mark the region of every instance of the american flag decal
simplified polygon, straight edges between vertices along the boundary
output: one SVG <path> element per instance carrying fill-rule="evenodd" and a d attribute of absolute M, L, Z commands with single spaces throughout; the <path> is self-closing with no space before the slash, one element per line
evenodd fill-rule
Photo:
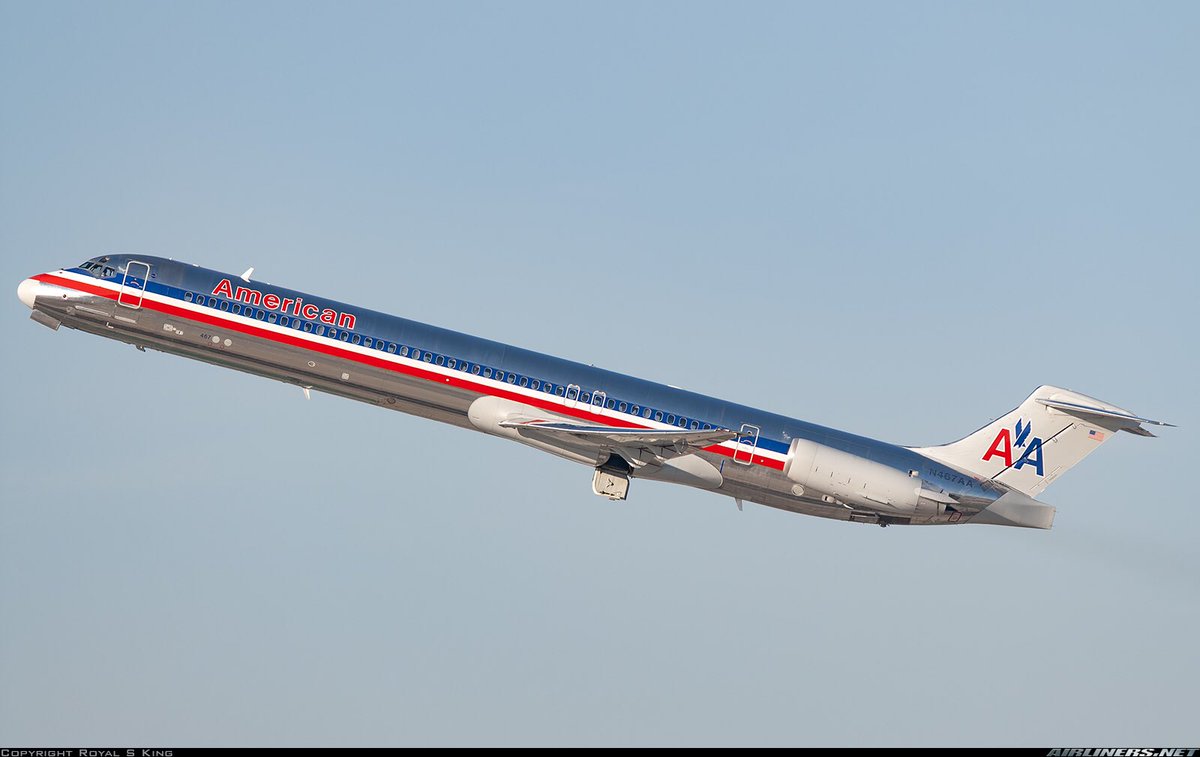
<path fill-rule="evenodd" d="M 1104 441 L 1105 437 L 1105 433 L 1095 430 L 1089 430 L 1089 439 L 1098 442 Z"/>

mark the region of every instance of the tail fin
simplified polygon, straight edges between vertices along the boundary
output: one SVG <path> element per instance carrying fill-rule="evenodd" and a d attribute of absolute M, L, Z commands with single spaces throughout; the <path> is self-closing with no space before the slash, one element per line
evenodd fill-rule
<path fill-rule="evenodd" d="M 1036 496 L 1061 475 L 1121 430 L 1144 436 L 1154 436 L 1140 424 L 1172 425 L 1139 417 L 1125 410 L 1076 392 L 1052 386 L 1040 386 L 1016 409 L 961 440 L 945 445 L 912 449 L 922 455 L 975 475 L 998 481 L 1030 496 Z"/>

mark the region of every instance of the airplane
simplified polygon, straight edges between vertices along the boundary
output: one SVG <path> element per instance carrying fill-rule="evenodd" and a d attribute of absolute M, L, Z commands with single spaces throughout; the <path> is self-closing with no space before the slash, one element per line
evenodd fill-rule
<path fill-rule="evenodd" d="M 93 258 L 77 266 L 35 275 L 19 283 L 18 296 L 36 322 L 55 330 L 62 326 L 151 349 L 240 370 L 299 386 L 307 397 L 313 389 L 505 438 L 593 468 L 592 492 L 612 500 L 625 500 L 633 479 L 661 480 L 731 496 L 740 510 L 745 501 L 817 517 L 880 525 L 986 524 L 1051 529 L 1056 508 L 1035 499 L 1053 481 L 1121 431 L 1154 437 L 1143 425 L 1169 426 L 1077 392 L 1049 385 L 1040 386 L 1015 409 L 957 441 L 937 446 L 907 448 L 630 376 L 252 280 L 253 267 L 239 276 L 159 257 L 112 254 Z"/>

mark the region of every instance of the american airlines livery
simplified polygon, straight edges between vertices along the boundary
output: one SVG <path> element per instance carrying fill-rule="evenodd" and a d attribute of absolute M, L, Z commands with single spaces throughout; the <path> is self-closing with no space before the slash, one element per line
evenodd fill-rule
<path fill-rule="evenodd" d="M 958 441 L 930 448 L 897 446 L 648 381 L 251 280 L 252 268 L 240 277 L 157 257 L 113 254 L 94 258 L 76 267 L 36 275 L 19 283 L 18 294 L 36 322 L 56 330 L 62 325 L 131 344 L 209 362 L 317 390 L 503 437 L 593 468 L 593 492 L 613 500 L 625 500 L 632 478 L 664 481 L 715 491 L 736 499 L 815 516 L 877 525 L 978 523 L 1049 529 L 1056 509 L 1035 499 L 1049 484 L 1120 431 L 1152 437 L 1142 424 L 1164 425 L 1085 395 L 1053 386 L 1040 386 L 1013 411 Z"/>

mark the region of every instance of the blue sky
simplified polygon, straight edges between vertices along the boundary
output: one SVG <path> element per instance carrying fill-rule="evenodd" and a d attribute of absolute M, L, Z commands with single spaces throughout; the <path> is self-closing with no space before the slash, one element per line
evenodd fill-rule
<path fill-rule="evenodd" d="M 564 744 L 955 745 L 1168 744 L 1195 741 L 1198 596 L 1194 483 L 1198 309 L 1200 12 L 1193 3 L 620 4 L 16 3 L 0 2 L 0 264 L 5 282 L 111 251 L 165 255 L 263 279 L 901 443 L 931 444 L 959 437 L 1012 407 L 1040 383 L 1057 383 L 1180 425 L 1154 440 L 1119 437 L 1040 497 L 1060 508 L 1052 532 L 988 528 L 873 528 L 797 516 L 682 488 L 636 481 L 626 504 L 594 498 L 587 469 L 494 439 L 255 378 L 32 323 L 13 293 L 5 307 L 0 492 L 0 735 L 19 744 Z"/>

